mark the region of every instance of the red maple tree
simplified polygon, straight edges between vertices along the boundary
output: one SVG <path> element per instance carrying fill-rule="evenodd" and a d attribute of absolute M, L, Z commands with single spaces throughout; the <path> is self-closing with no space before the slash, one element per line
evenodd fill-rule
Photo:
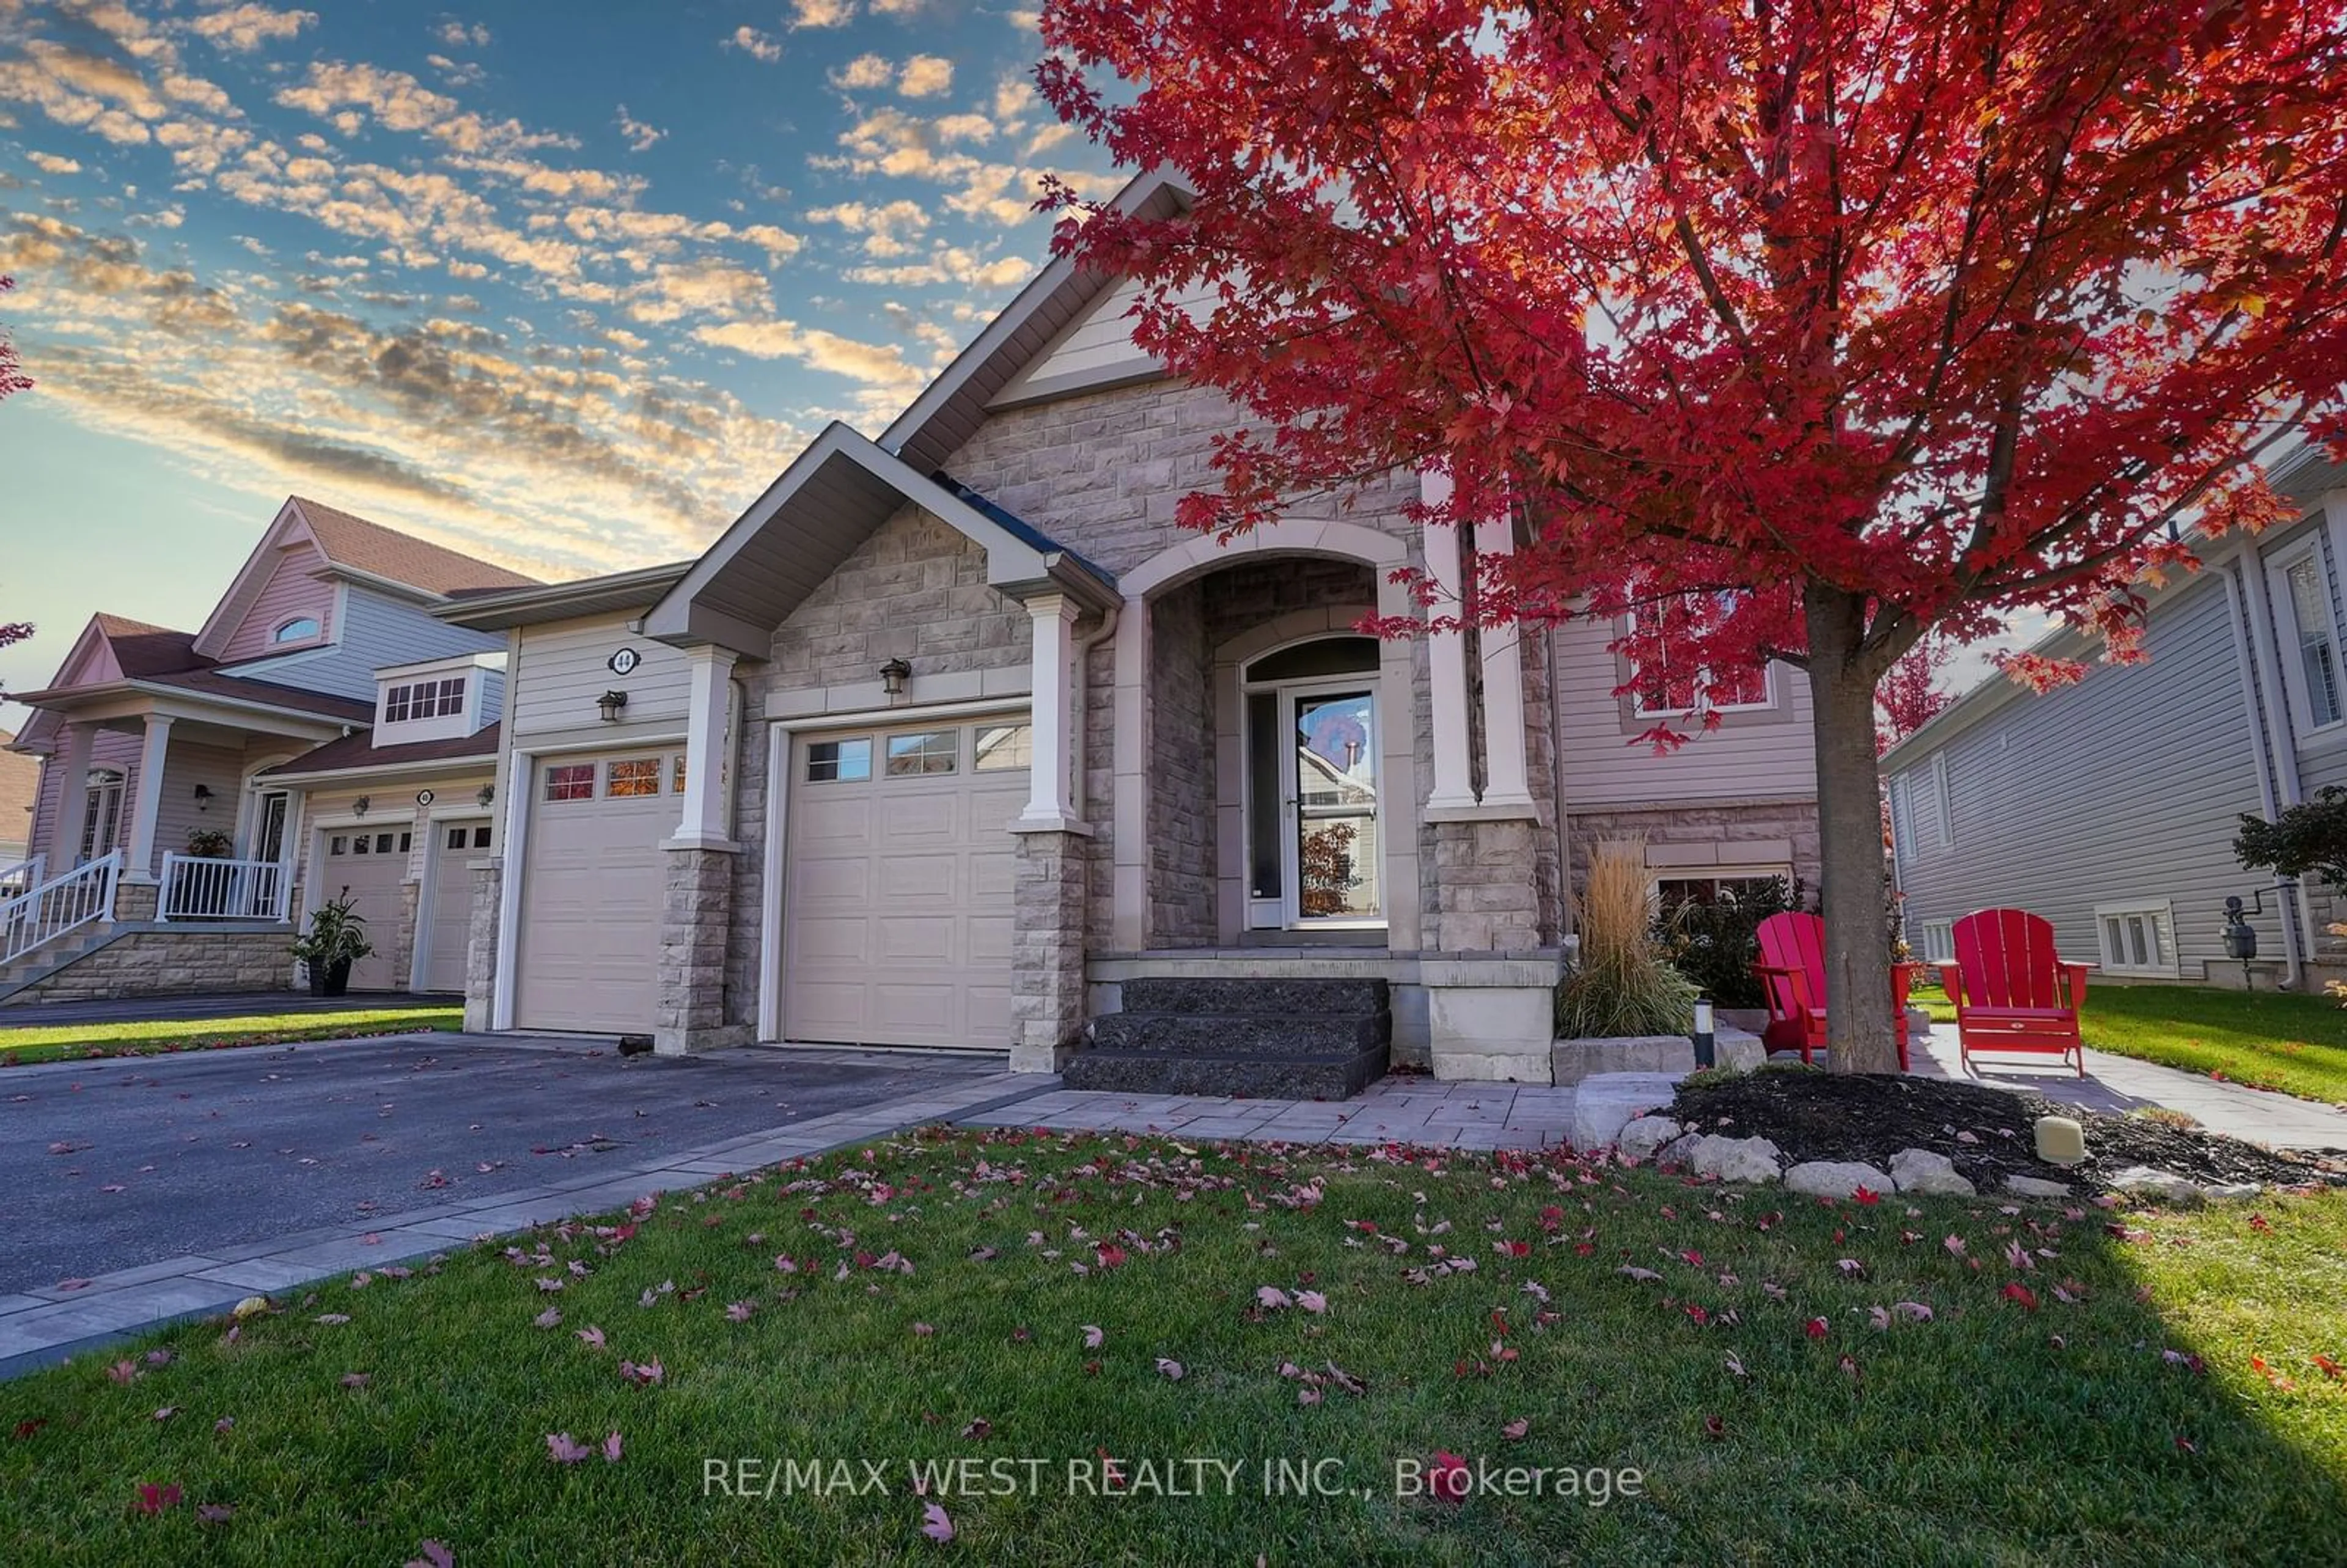
<path fill-rule="evenodd" d="M 1060 251 L 1141 283 L 1135 337 L 1182 375 L 1225 389 L 1256 421 L 1217 444 L 1220 491 L 1184 498 L 1179 516 L 1199 528 L 1245 528 L 1292 497 L 1411 464 L 1447 471 L 1452 497 L 1420 512 L 1429 526 L 1514 518 L 1529 542 L 1506 563 L 1482 557 L 1478 615 L 1598 614 L 1626 630 L 1665 619 L 1715 671 L 1780 659 L 1803 670 L 1813 697 L 1834 1066 L 1889 1071 L 1892 1052 L 1874 736 L 1877 682 L 1924 635 L 1982 636 L 2024 605 L 2096 624 L 2119 658 L 2136 651 L 2143 574 L 2190 565 L 2169 525 L 2260 525 L 2283 510 L 2253 466 L 2293 425 L 2337 437 L 2347 333 L 2341 270 L 2347 197 L 2347 0 L 1048 0 L 1039 84 L 1060 113 L 1127 165 L 1176 169 L 1196 200 L 1178 217 L 1125 213 L 1054 189 Z M 2044 681 L 2065 672 L 2024 659 L 2018 672 Z"/>
<path fill-rule="evenodd" d="M 1956 694 L 1943 683 L 1944 671 L 1956 654 L 1956 646 L 1941 637 L 1925 637 L 1892 663 L 1881 677 L 1875 691 L 1878 752 L 1885 751 L 1907 738 L 1947 707 Z"/>

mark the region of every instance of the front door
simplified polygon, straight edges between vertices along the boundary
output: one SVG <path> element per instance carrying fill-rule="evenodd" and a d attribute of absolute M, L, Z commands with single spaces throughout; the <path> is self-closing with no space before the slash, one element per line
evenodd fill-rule
<path fill-rule="evenodd" d="M 264 866 L 245 878 L 247 907 L 241 913 L 253 917 L 273 917 L 279 909 L 279 881 L 283 877 L 290 799 L 286 792 L 270 792 L 261 796 L 250 858 Z"/>
<path fill-rule="evenodd" d="M 1375 690 L 1364 684 L 1317 683 L 1283 689 L 1279 694 L 1285 733 L 1281 781 L 1287 816 L 1286 917 L 1292 927 L 1367 927 L 1383 925 L 1378 763 L 1380 740 Z"/>

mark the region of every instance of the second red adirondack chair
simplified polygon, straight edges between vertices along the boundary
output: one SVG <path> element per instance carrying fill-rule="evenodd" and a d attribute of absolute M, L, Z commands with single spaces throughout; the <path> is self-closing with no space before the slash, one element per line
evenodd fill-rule
<path fill-rule="evenodd" d="M 1816 914 L 1785 911 L 1762 920 L 1755 931 L 1760 958 L 1752 967 L 1766 993 L 1768 1019 L 1761 1038 L 1768 1053 L 1799 1050 L 1805 1063 L 1826 1046 L 1828 994 L 1824 957 L 1824 921 Z M 1900 1071 L 1909 1071 L 1908 1030 L 1905 1007 L 1910 976 L 1905 966 L 1893 965 L 1891 973 Z"/>
<path fill-rule="evenodd" d="M 2079 1078 L 2085 1076 L 2079 1016 L 2092 964 L 2065 962 L 2056 956 L 2054 928 L 2046 919 L 2018 908 L 1992 908 L 1973 912 L 1953 922 L 1952 932 L 1956 961 L 1940 965 L 1944 989 L 1956 1009 L 1961 1060 L 1968 1071 L 1973 1051 L 2043 1053 L 2075 1061 Z"/>

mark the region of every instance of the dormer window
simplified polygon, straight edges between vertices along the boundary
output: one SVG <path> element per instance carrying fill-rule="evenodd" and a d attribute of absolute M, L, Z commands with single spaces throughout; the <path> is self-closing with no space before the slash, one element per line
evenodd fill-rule
<path fill-rule="evenodd" d="M 464 675 L 393 685 L 385 692 L 383 718 L 384 723 L 397 723 L 458 714 L 464 710 L 468 682 Z"/>
<path fill-rule="evenodd" d="M 320 621 L 313 617 L 302 616 L 289 620 L 277 626 L 272 633 L 272 643 L 282 644 L 310 641 L 318 637 L 321 630 Z"/>

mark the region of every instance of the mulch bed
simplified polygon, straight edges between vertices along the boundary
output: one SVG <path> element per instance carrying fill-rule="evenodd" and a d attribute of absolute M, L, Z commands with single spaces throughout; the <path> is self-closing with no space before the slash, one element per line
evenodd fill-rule
<path fill-rule="evenodd" d="M 1944 1080 L 1888 1075 L 1842 1075 L 1801 1070 L 1768 1070 L 1713 1083 L 1682 1087 L 1669 1114 L 1691 1129 L 1734 1137 L 1760 1136 L 1775 1143 L 1788 1161 L 1860 1161 L 1886 1170 L 1891 1154 L 1911 1146 L 1943 1154 L 1984 1193 L 2000 1186 L 2008 1174 L 2091 1184 L 2131 1166 L 2147 1166 L 2204 1184 L 2256 1183 L 2271 1186 L 2347 1181 L 2347 1162 L 2335 1155 L 2302 1158 L 2270 1151 L 2235 1139 L 2137 1116 L 2097 1114 L 2041 1097 Z M 2085 1128 L 2088 1157 L 2081 1166 L 2061 1167 L 2038 1160 L 2034 1152 L 2034 1122 L 2046 1113 L 2075 1118 Z"/>

